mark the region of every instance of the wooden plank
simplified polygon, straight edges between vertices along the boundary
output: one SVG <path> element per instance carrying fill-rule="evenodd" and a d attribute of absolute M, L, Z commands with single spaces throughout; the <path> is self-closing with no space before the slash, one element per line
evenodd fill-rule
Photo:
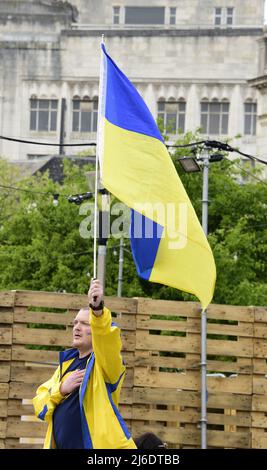
<path fill-rule="evenodd" d="M 208 371 L 224 372 L 242 374 L 252 374 L 253 369 L 252 362 L 250 358 L 243 358 L 244 363 L 243 361 L 242 363 L 238 362 L 226 361 L 222 360 L 220 361 L 216 361 L 208 360 L 207 363 Z"/>
<path fill-rule="evenodd" d="M 175 315 L 187 317 L 193 317 L 200 318 L 201 310 L 200 304 L 193 302 L 188 302 L 166 301 L 154 299 L 138 298 L 138 314 L 169 315 Z M 254 321 L 254 308 L 248 307 L 210 304 L 207 310 L 207 317 L 213 319 L 230 320 L 250 322 Z"/>
<path fill-rule="evenodd" d="M 126 387 L 131 388 L 133 387 L 134 377 L 134 372 L 132 368 L 128 368 L 126 371 L 126 373 L 125 378 L 123 382 L 123 386 L 124 388 Z"/>
<path fill-rule="evenodd" d="M 200 353 L 200 336 L 195 334 L 195 340 L 177 336 L 173 336 L 151 335 L 147 336 L 145 331 L 139 330 L 136 333 L 136 349 L 142 349 L 158 351 L 165 351 L 178 352 L 176 351 L 191 353 Z M 215 340 L 207 339 L 207 354 L 214 355 L 236 356 L 245 357 L 252 357 L 253 351 L 253 346 L 252 339 L 248 338 L 241 344 L 237 341 Z"/>
<path fill-rule="evenodd" d="M 31 384 L 22 382 L 12 382 L 10 383 L 9 394 L 9 398 L 13 398 L 18 399 L 27 398 L 31 399 L 35 396 L 36 392 L 37 389 L 40 384 L 40 383 Z"/>
<path fill-rule="evenodd" d="M 201 333 L 201 328 L 200 319 L 194 319 L 190 318 L 186 321 L 176 320 L 178 321 L 170 320 L 144 319 L 146 318 L 142 315 L 137 316 L 137 328 L 148 330 L 174 331 L 181 332 L 186 332 Z M 236 325 L 228 325 L 211 323 L 207 323 L 207 333 L 210 334 L 227 335 L 238 336 L 253 337 L 253 323 L 240 322 Z"/>
<path fill-rule="evenodd" d="M 174 388 L 180 388 L 184 390 L 200 390 L 200 377 L 199 373 L 189 372 L 191 373 L 179 373 L 157 372 L 152 371 L 148 372 L 143 368 L 136 368 L 134 375 L 134 385 L 139 386 L 167 388 L 171 387 Z M 225 392 L 245 394 L 252 393 L 252 382 L 250 376 L 240 376 L 232 378 L 224 377 L 207 377 L 208 391 L 224 390 Z"/>
<path fill-rule="evenodd" d="M 252 427 L 262 428 L 266 429 L 267 427 L 267 417 L 265 412 L 252 412 Z"/>
<path fill-rule="evenodd" d="M 267 378 L 265 377 L 260 377 L 254 376 L 253 379 L 253 393 L 256 394 L 261 395 L 259 394 L 265 395 L 267 392 Z"/>
<path fill-rule="evenodd" d="M 237 325 L 228 325 L 212 323 L 207 323 L 207 333 L 209 334 L 213 334 L 235 336 L 253 337 L 253 324 L 248 322 L 243 322 L 239 321 Z"/>
<path fill-rule="evenodd" d="M 219 340 L 215 340 L 207 339 L 207 354 L 216 355 L 232 356 L 243 357 L 253 357 L 253 340 L 249 338 L 244 338 L 242 343 L 235 341 Z"/>
<path fill-rule="evenodd" d="M 4 308 L 0 306 L 0 324 L 12 324 L 13 322 L 13 309 L 10 309 Z"/>
<path fill-rule="evenodd" d="M 35 323 L 44 324 L 67 325 L 72 325 L 75 317 L 74 313 L 61 313 L 41 312 L 37 312 L 25 311 L 23 312 L 17 311 L 21 308 L 15 308 L 14 317 L 14 323 Z"/>
<path fill-rule="evenodd" d="M 254 337 L 257 338 L 267 338 L 267 324 L 254 323 Z"/>
<path fill-rule="evenodd" d="M 5 326 L 1 326 L 0 331 L 0 343 L 1 345 L 10 344 L 12 343 L 12 328 L 10 327 Z"/>
<path fill-rule="evenodd" d="M 115 312 L 126 313 L 134 315 L 136 314 L 137 310 L 138 299 L 124 297 L 118 298 L 120 297 L 106 297 L 105 295 L 105 304 L 110 310 Z"/>
<path fill-rule="evenodd" d="M 148 409 L 135 405 L 132 408 L 133 419 L 137 420 L 142 419 L 146 421 L 152 420 L 153 421 L 172 422 L 189 423 L 198 424 L 200 419 L 200 413 L 198 409 L 187 409 L 184 411 L 174 410 L 176 409 L 168 410 Z M 207 416 L 208 420 L 208 424 L 226 425 L 234 425 L 242 427 L 249 427 L 251 422 L 250 412 L 243 412 L 243 414 L 226 416 L 228 415 L 213 413 L 208 413 Z"/>
<path fill-rule="evenodd" d="M 19 324 L 21 325 L 15 324 L 13 330 L 13 344 L 24 344 L 62 346 L 66 347 L 71 346 L 72 340 L 71 333 L 62 330 L 52 329 L 27 328 L 25 325 Z M 123 349 L 134 350 L 135 346 L 135 333 L 128 331 L 122 331 L 121 336 L 122 337 Z"/>
<path fill-rule="evenodd" d="M 10 378 L 10 364 L 2 363 L 0 365 L 0 382 L 9 382 Z"/>
<path fill-rule="evenodd" d="M 38 350 L 26 349 L 25 346 L 17 345 L 12 344 L 12 361 L 24 361 L 40 363 L 46 363 L 57 366 L 59 362 L 59 352 L 57 351 Z"/>
<path fill-rule="evenodd" d="M 267 307 L 261 307 L 258 306 L 254 307 L 255 322 L 261 322 L 266 323 L 267 315 Z"/>
<path fill-rule="evenodd" d="M 254 357 L 253 360 L 253 372 L 254 374 L 258 374 L 265 375 L 267 371 L 267 363 L 265 358 L 258 358 Z"/>
<path fill-rule="evenodd" d="M 247 322 L 254 323 L 254 307 L 241 306 L 221 305 L 214 304 L 210 304 L 207 310 L 207 318 L 210 319 L 231 320 L 234 321 Z"/>
<path fill-rule="evenodd" d="M 7 415 L 7 400 L 4 400 L 0 399 L 0 416 L 1 418 L 5 418 Z"/>
<path fill-rule="evenodd" d="M 1 399 L 7 399 L 9 394 L 9 384 L 7 383 L 0 383 L 0 395 Z"/>
<path fill-rule="evenodd" d="M 197 424 L 200 418 L 198 410 L 179 411 L 174 409 L 172 410 L 161 410 L 153 408 L 149 408 L 142 406 L 142 407 L 134 405 L 132 408 L 133 419 L 136 420 L 153 421 L 172 422 L 178 421 L 183 423 L 188 422 Z"/>
<path fill-rule="evenodd" d="M 254 361 L 254 374 L 264 374 L 266 371 L 266 362 L 265 364 L 263 363 L 259 363 L 255 364 L 255 359 Z"/>
<path fill-rule="evenodd" d="M 267 341 L 264 340 L 266 339 L 254 339 L 254 357 L 262 358 L 266 358 L 267 354 Z"/>
<path fill-rule="evenodd" d="M 164 320 L 150 319 L 142 315 L 138 315 L 136 319 L 136 326 L 138 329 L 151 330 L 156 330 L 175 331 L 186 332 L 190 326 L 193 331 L 197 330 L 199 321 L 198 319 L 193 319 L 189 327 L 189 322 L 182 320 Z"/>
<path fill-rule="evenodd" d="M 122 317 L 117 317 L 115 320 L 116 325 L 121 329 L 126 330 L 136 330 L 136 324 L 135 317 L 136 316 L 123 313 L 121 316 Z"/>
<path fill-rule="evenodd" d="M 132 388 L 122 387 L 120 395 L 120 398 L 119 403 L 122 404 L 132 404 L 133 400 L 133 393 Z"/>
<path fill-rule="evenodd" d="M 73 311 L 66 311 L 61 313 L 57 313 L 34 311 L 28 311 L 26 307 L 15 307 L 14 316 L 14 323 L 37 323 L 44 324 L 67 325 L 72 326 L 75 317 L 78 312 L 78 309 Z M 120 328 L 129 329 L 135 329 L 135 316 L 132 314 L 122 313 L 120 317 L 115 318 L 116 323 Z"/>
<path fill-rule="evenodd" d="M 199 407 L 200 405 L 200 392 L 188 391 L 167 388 L 163 389 L 139 387 L 135 387 L 133 390 L 133 403 L 147 404 L 163 404 L 167 405 L 176 404 L 180 406 Z M 210 408 L 219 408 L 217 409 L 232 408 L 247 411 L 251 410 L 252 399 L 251 395 L 244 395 L 219 392 L 215 393 L 211 392 L 208 395 L 208 399 L 207 406 Z"/>
<path fill-rule="evenodd" d="M 21 421 L 20 418 L 14 417 L 8 417 L 7 423 L 6 436 L 10 438 L 31 437 L 44 437 L 47 428 L 47 424 L 39 420 L 39 422 L 29 422 Z"/>
<path fill-rule="evenodd" d="M 3 347 L 5 346 L 0 347 L 0 360 L 3 361 L 10 361 L 11 359 L 11 346 L 7 345 L 7 346 Z"/>
<path fill-rule="evenodd" d="M 200 370 L 200 363 L 199 359 L 191 359 L 191 356 L 184 358 L 179 358 L 168 356 L 158 356 L 149 355 L 148 357 L 138 356 L 139 351 L 136 351 L 136 355 L 133 362 L 131 362 L 131 365 L 140 366 L 145 366 L 165 368 L 177 369 L 177 372 L 184 370 Z M 237 362 L 227 361 L 216 361 L 208 360 L 207 363 L 208 371 L 224 372 L 233 373 L 252 374 L 252 368 L 251 359 L 243 358 L 247 362 L 243 364 L 238 364 Z"/>
<path fill-rule="evenodd" d="M 14 303 L 15 293 L 15 291 L 0 291 L 0 306 L 2 307 L 6 306 L 7 307 L 13 307 Z"/>
<path fill-rule="evenodd" d="M 160 368 L 160 367 L 164 368 L 181 369 L 194 369 L 199 370 L 200 366 L 199 361 L 183 358 L 170 357 L 160 356 L 154 356 L 150 355 L 146 357 L 138 355 L 140 351 L 137 351 L 134 360 L 134 365 L 144 367 L 144 366 L 155 367 Z"/>
<path fill-rule="evenodd" d="M 250 408 L 254 411 L 258 411 L 267 413 L 267 396 L 253 394 L 252 399 L 252 408 Z"/>
<path fill-rule="evenodd" d="M 247 375 L 239 376 L 222 378 L 224 377 L 212 377 L 210 376 L 207 378 L 208 390 L 214 392 L 223 388 L 224 392 L 230 393 L 251 394 L 252 392 L 252 383 L 251 376 Z"/>
<path fill-rule="evenodd" d="M 200 375 L 192 372 L 188 374 L 182 373 L 176 373 L 178 374 L 171 373 L 147 371 L 145 368 L 136 368 L 134 372 L 134 386 L 141 386 L 163 388 L 179 388 L 185 390 L 198 390 L 200 385 Z"/>
<path fill-rule="evenodd" d="M 122 404 L 120 407 L 120 412 L 124 420 L 128 419 L 132 419 L 132 407 L 129 405 Z"/>
<path fill-rule="evenodd" d="M 52 367 L 46 366 L 48 367 L 28 366 L 23 366 L 19 367 L 12 364 L 11 369 L 11 379 L 12 381 L 28 383 L 37 383 L 41 384 L 49 379 L 55 371 L 56 367 Z"/>
<path fill-rule="evenodd" d="M 1 439 L 5 439 L 6 437 L 6 433 L 7 423 L 5 418 L 1 418 L 0 421 L 0 437 Z"/>
<path fill-rule="evenodd" d="M 163 300 L 144 298 L 138 298 L 138 302 L 137 311 L 138 315 L 140 314 L 149 315 L 147 314 L 170 316 L 194 317 L 199 318 L 201 311 L 201 307 L 199 303 L 193 302 L 187 302 L 173 301 Z"/>
<path fill-rule="evenodd" d="M 35 442 L 39 440 L 41 441 L 41 442 L 37 444 L 33 444 L 32 441 L 33 437 L 32 439 L 28 438 L 20 438 L 22 439 L 14 438 L 9 438 L 5 440 L 7 449 L 42 449 L 43 445 L 44 439 L 38 438 L 35 439 Z M 23 441 L 23 439 L 26 439 L 26 441 Z M 24 442 L 20 442 L 20 441 L 22 441 Z"/>
<path fill-rule="evenodd" d="M 181 390 L 166 388 L 164 390 L 155 388 L 141 387 L 137 387 L 135 386 L 133 390 L 133 403 L 148 404 L 162 404 L 169 405 L 176 404 L 180 406 L 196 406 L 196 407 L 200 405 L 200 397 L 199 393 L 195 392 L 185 392 Z"/>
<path fill-rule="evenodd" d="M 147 335 L 145 331 L 137 330 L 136 335 L 136 349 L 147 350 L 175 352 L 179 351 L 182 352 L 193 352 L 198 353 L 200 350 L 200 338 L 198 334 L 195 341 L 189 340 L 187 338 L 176 336 Z"/>
<path fill-rule="evenodd" d="M 208 396 L 208 400 L 207 404 L 209 408 L 215 408 L 221 409 L 230 408 L 243 411 L 250 411 L 251 409 L 252 398 L 251 394 L 235 394 L 224 392 L 215 392 L 217 393 L 210 392 Z"/>
<path fill-rule="evenodd" d="M 208 424 L 225 426 L 226 425 L 230 427 L 231 426 L 236 426 L 250 428 L 251 424 L 251 416 L 250 412 L 240 412 L 239 410 L 238 414 L 235 413 L 227 415 L 228 414 L 208 413 L 207 414 Z M 227 409 L 234 412 L 237 410 L 235 410 Z"/>
<path fill-rule="evenodd" d="M 67 293 L 60 293 L 37 291 L 16 291 L 15 305 L 18 306 L 46 307 L 68 309 L 79 309 L 89 304 L 87 295 Z M 128 313 L 135 313 L 137 308 L 137 300 L 129 298 L 105 297 L 105 304 L 110 310 Z"/>
<path fill-rule="evenodd" d="M 61 330 L 51 329 L 40 329 L 28 328 L 24 325 L 16 325 L 15 323 L 13 330 L 13 344 L 26 344 L 41 345 L 66 346 L 66 347 L 71 345 L 71 335 L 65 331 Z"/>
<path fill-rule="evenodd" d="M 53 308 L 72 309 L 80 309 L 84 305 L 88 305 L 88 300 L 87 295 L 75 294 L 58 293 L 41 291 L 16 291 L 15 306 L 47 307 Z"/>
<path fill-rule="evenodd" d="M 249 430 L 241 432 L 229 432 L 217 431 L 213 430 L 207 432 L 207 442 L 209 447 L 215 446 L 213 447 L 232 448 L 236 448 L 240 449 L 245 448 L 250 448 L 251 444 L 251 436 Z"/>
<path fill-rule="evenodd" d="M 264 434 L 263 432 L 255 434 L 254 429 L 252 432 L 252 448 L 255 449 L 267 449 L 267 435 L 266 431 Z"/>
<path fill-rule="evenodd" d="M 22 400 L 9 399 L 6 407 L 8 416 L 14 416 L 29 415 L 33 415 L 34 413 L 33 405 L 31 404 L 26 404 L 28 405 L 23 404 Z"/>
<path fill-rule="evenodd" d="M 122 351 L 134 351 L 135 349 L 136 337 L 136 333 L 131 331 L 121 331 L 122 347 Z"/>

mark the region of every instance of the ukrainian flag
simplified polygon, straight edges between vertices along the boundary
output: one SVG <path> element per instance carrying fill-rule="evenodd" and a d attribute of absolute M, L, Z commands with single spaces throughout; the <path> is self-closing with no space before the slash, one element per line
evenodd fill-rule
<path fill-rule="evenodd" d="M 216 271 L 213 254 L 190 201 L 178 175 L 152 115 L 138 92 L 107 53 L 102 43 L 102 63 L 101 67 L 98 132 L 98 150 L 101 180 L 105 188 L 132 209 L 131 238 L 132 251 L 138 274 L 144 279 L 163 284 L 194 294 L 200 299 L 203 308 L 207 307 L 213 297 L 216 275 Z"/>

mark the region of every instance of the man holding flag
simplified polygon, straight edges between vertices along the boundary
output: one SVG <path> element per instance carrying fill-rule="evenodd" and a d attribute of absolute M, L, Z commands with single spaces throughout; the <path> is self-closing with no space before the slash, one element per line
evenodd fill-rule
<path fill-rule="evenodd" d="M 105 188 L 132 209 L 131 228 L 131 246 L 138 273 L 143 279 L 164 284 L 197 295 L 204 310 L 212 300 L 216 276 L 216 271 L 212 252 L 194 210 L 176 171 L 153 117 L 138 92 L 109 56 L 102 43 L 102 62 L 101 66 L 97 158 L 99 159 L 101 180 Z M 118 395 L 125 369 L 120 357 L 119 339 L 117 338 L 116 356 L 120 367 L 114 368 L 111 362 L 107 369 L 108 375 L 100 364 L 107 366 L 112 349 L 107 345 L 116 328 L 112 326 L 110 313 L 99 304 L 103 294 L 100 286 L 92 285 L 89 294 L 91 312 L 86 326 L 92 329 L 92 337 L 98 338 L 93 345 L 96 359 L 95 363 L 92 355 L 88 357 L 84 372 L 75 380 L 76 388 L 80 387 L 80 406 L 82 430 L 81 436 L 83 448 L 135 448 L 135 445 L 117 409 Z M 52 433 L 53 423 L 52 417 L 57 406 L 64 406 L 73 390 L 62 383 L 62 366 L 48 382 L 39 387 L 34 402 L 37 417 L 48 420 L 49 424 L 45 447 L 55 447 L 55 440 Z M 93 394 L 92 366 L 97 383 L 102 384 L 97 395 Z M 73 362 L 74 356 L 66 358 L 65 372 L 69 371 L 68 367 Z M 101 345 L 100 361 L 97 366 L 98 340 Z M 107 377 L 113 369 L 120 373 L 112 374 L 112 381 Z M 112 395 L 117 393 L 115 405 Z M 57 435 L 58 439 L 62 436 L 60 430 Z M 93 395 L 96 405 L 92 406 Z M 91 391 L 91 399 L 86 398 Z M 101 407 L 101 396 L 104 402 Z"/>

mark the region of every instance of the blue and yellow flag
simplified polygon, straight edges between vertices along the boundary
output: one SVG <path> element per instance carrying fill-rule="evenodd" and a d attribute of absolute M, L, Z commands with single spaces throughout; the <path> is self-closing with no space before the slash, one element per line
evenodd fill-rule
<path fill-rule="evenodd" d="M 102 43 L 102 71 L 100 79 L 98 146 L 101 179 L 104 186 L 119 199 L 132 209 L 131 238 L 131 246 L 138 274 L 145 279 L 170 286 L 196 295 L 200 300 L 203 308 L 207 307 L 213 296 L 216 277 L 216 271 L 213 254 L 190 201 L 177 173 L 154 119 L 139 93 L 110 57 Z"/>

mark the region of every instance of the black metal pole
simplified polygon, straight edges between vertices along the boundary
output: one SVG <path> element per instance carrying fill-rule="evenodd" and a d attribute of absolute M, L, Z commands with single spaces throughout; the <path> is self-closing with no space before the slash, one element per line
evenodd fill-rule
<path fill-rule="evenodd" d="M 60 126 L 60 142 L 59 140 L 60 148 L 60 155 L 64 155 L 65 154 L 64 149 L 64 144 L 65 126 L 65 118 L 66 104 L 66 100 L 67 99 L 63 98 L 61 100 L 61 107 Z"/>

